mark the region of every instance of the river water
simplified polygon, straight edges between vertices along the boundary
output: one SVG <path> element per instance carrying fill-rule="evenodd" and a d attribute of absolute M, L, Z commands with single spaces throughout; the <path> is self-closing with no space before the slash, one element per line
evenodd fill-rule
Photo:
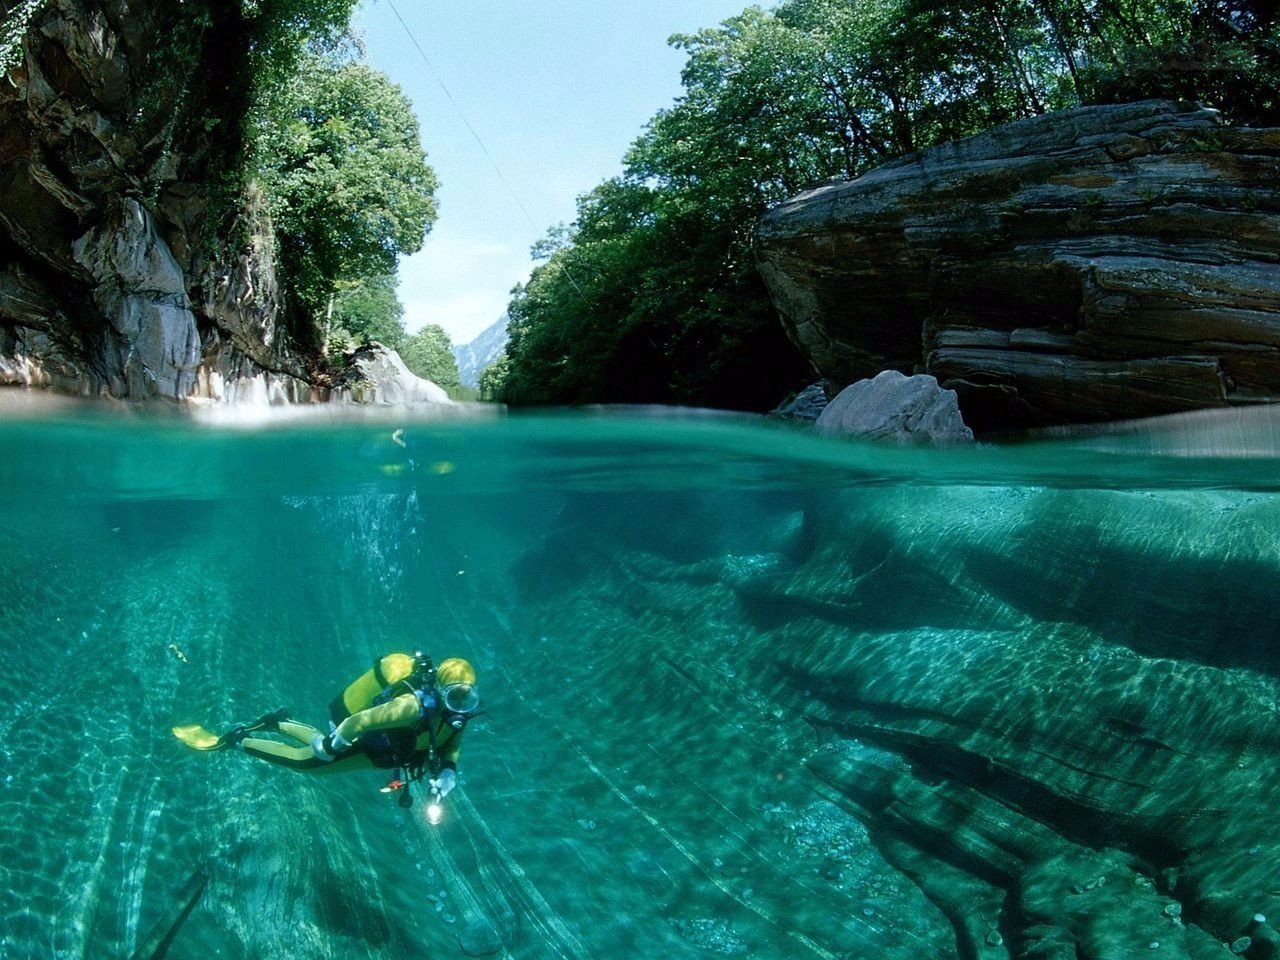
<path fill-rule="evenodd" d="M 794 428 L 733 417 L 650 411 L 449 420 L 397 417 L 235 423 L 129 413 L 9 408 L 0 431 L 0 957 L 822 957 L 1017 956 L 1055 923 L 1084 956 L 1206 956 L 1246 932 L 1195 866 L 1220 835 L 1262 857 L 1275 801 L 1276 633 L 1280 471 L 1274 418 L 1186 419 L 1114 433 L 947 450 L 826 443 Z M 322 725 L 329 699 L 382 653 L 416 648 L 476 664 L 486 712 L 468 726 L 458 789 L 435 827 L 382 792 L 380 771 L 317 778 L 229 752 L 198 754 L 170 736 L 174 724 L 226 727 L 282 705 L 300 720 Z M 1029 880 L 1043 864 L 1104 853 L 1128 884 L 1078 916 L 1028 920 Z M 1251 776 L 1224 791 L 1218 825 L 1183 838 L 1160 817 L 1185 817 L 1194 783 L 1247 767 Z M 1231 908 L 1252 915 L 1275 895 L 1259 880 Z M 1069 729 L 1055 725 L 1097 692 L 1107 704 Z M 1192 744 L 1187 710 L 1219 725 L 1214 740 Z M 1159 673 L 1157 693 L 1115 691 Z M 947 822 L 935 809 L 942 795 L 965 814 Z M 1118 909 L 1144 911 L 1141 921 L 1103 922 Z M 1071 754 L 1097 728 L 1112 740 Z M 985 757 L 981 776 L 955 757 Z"/>

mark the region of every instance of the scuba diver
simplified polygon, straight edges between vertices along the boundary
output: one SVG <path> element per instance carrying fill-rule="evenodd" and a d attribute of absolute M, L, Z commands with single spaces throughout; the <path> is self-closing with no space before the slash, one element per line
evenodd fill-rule
<path fill-rule="evenodd" d="M 376 768 L 396 771 L 384 792 L 402 790 L 400 805 L 411 805 L 408 783 L 427 777 L 436 817 L 440 802 L 457 784 L 457 762 L 467 721 L 480 710 L 474 667 L 465 659 L 449 658 L 434 667 L 428 657 L 419 653 L 391 653 L 377 659 L 372 668 L 347 687 L 330 705 L 330 733 L 289 718 L 283 708 L 217 736 L 199 725 L 174 727 L 172 733 L 189 746 L 205 751 L 235 748 L 260 759 L 301 771 L 327 773 Z M 295 743 L 253 734 L 265 731 L 282 735 Z"/>

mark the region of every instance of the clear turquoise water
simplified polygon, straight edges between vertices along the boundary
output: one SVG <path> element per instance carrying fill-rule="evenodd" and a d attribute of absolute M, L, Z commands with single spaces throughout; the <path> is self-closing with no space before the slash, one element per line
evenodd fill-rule
<path fill-rule="evenodd" d="M 850 544 L 825 581 L 808 569 L 800 589 L 809 604 L 864 588 L 839 630 L 993 628 L 995 607 L 1046 623 L 1071 621 L 1118 649 L 1212 664 L 1270 690 L 1280 479 L 1271 420 L 972 449 L 895 449 L 823 442 L 791 429 L 726 417 L 593 415 L 444 422 L 371 420 L 236 427 L 121 414 L 10 414 L 0 425 L 0 848 L 0 957 L 358 957 L 461 956 L 488 923 L 510 957 L 955 956 L 955 932 L 908 877 L 886 862 L 874 837 L 803 765 L 822 744 L 768 666 L 784 604 L 755 589 L 799 536 Z M 476 662 L 489 711 L 468 730 L 462 787 L 435 829 L 379 793 L 379 773 L 314 779 L 233 754 L 196 755 L 168 735 L 174 723 L 232 724 L 279 705 L 320 724 L 329 698 L 381 652 L 415 647 Z M 988 586 L 962 581 L 948 568 L 963 550 Z M 1055 554 L 1084 527 L 1105 550 Z M 184 886 L 194 874 L 208 883 L 181 924 Z M 1192 581 L 1206 585 L 1196 603 L 1169 602 Z M 1192 624 L 1202 645 L 1162 642 Z M 876 558 L 871 532 L 897 545 Z"/>

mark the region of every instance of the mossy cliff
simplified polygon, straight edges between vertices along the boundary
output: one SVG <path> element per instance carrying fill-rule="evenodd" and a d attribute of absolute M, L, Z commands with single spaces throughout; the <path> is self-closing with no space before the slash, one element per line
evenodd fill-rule
<path fill-rule="evenodd" d="M 248 393 L 295 400 L 324 397 L 329 383 L 318 349 L 283 326 L 271 228 L 263 204 L 243 188 L 243 125 L 250 95 L 247 68 L 252 39 L 239 4 L 168 4 L 119 0 L 52 0 L 42 3 L 0 1 L 8 32 L 0 38 L 0 313 L 0 383 L 49 386 L 63 391 L 128 398 L 231 398 Z"/>

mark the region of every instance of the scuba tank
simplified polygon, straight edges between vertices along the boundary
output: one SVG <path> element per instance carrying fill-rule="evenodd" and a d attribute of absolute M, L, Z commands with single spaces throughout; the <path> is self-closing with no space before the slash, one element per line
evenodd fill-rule
<path fill-rule="evenodd" d="M 430 658 L 418 651 L 412 655 L 401 653 L 391 653 L 378 658 L 371 668 L 346 687 L 329 705 L 330 719 L 335 726 L 353 714 L 371 706 L 390 689 L 404 684 L 410 689 L 429 687 L 434 671 Z"/>

